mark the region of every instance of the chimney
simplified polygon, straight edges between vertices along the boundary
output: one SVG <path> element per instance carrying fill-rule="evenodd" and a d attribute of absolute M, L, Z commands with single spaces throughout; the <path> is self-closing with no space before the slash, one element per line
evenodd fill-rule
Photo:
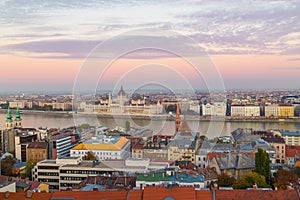
<path fill-rule="evenodd" d="M 253 186 L 253 190 L 257 190 L 257 185 L 256 182 Z"/>
<path fill-rule="evenodd" d="M 213 184 L 214 190 L 218 190 L 218 184 L 216 183 Z"/>
<path fill-rule="evenodd" d="M 5 198 L 8 199 L 10 195 L 9 191 L 6 191 L 5 194 Z"/>
<path fill-rule="evenodd" d="M 29 189 L 26 193 L 26 198 L 31 198 L 33 194 L 34 193 L 30 190 Z"/>

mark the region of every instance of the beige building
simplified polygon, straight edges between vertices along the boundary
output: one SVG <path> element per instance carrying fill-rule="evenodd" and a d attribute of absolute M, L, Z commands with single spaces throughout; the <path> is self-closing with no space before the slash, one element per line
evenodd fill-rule
<path fill-rule="evenodd" d="M 68 110 L 72 110 L 72 103 L 68 102 L 64 103 L 62 103 L 54 102 L 56 103 L 52 103 L 52 109 L 55 110 L 61 110 L 63 111 Z"/>
<path fill-rule="evenodd" d="M 281 118 L 285 118 L 294 117 L 294 106 L 292 105 L 279 105 L 279 112 L 278 116 Z"/>
<path fill-rule="evenodd" d="M 32 108 L 33 104 L 33 103 L 32 101 L 28 101 L 24 100 L 22 101 L 13 101 L 9 102 L 9 107 L 12 108 L 18 108 L 22 109 L 27 108 Z"/>
<path fill-rule="evenodd" d="M 190 162 L 194 164 L 196 163 L 196 153 L 200 145 L 200 141 L 198 138 L 198 134 L 194 132 L 186 131 L 181 131 L 183 132 L 178 132 L 172 141 L 171 139 L 168 145 L 168 160 L 179 161 L 183 161 Z"/>

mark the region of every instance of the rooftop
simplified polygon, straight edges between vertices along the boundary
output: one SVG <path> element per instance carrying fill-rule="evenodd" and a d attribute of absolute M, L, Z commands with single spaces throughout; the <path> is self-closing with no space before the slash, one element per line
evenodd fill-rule
<path fill-rule="evenodd" d="M 278 132 L 280 132 L 282 136 L 300 136 L 300 130 L 278 130 Z"/>
<path fill-rule="evenodd" d="M 48 142 L 33 142 L 29 143 L 29 144 L 27 148 L 35 148 L 46 149 L 48 144 L 46 143 Z"/>
<path fill-rule="evenodd" d="M 215 158 L 221 170 L 222 169 L 229 169 L 233 168 L 236 169 L 240 169 L 255 168 L 255 163 L 254 154 L 246 153 L 229 153 L 225 155 L 227 156 L 216 156 Z"/>
<path fill-rule="evenodd" d="M 142 174 L 138 175 L 137 180 L 137 181 L 154 182 L 158 182 L 162 181 L 167 182 L 182 182 L 187 183 L 200 182 L 204 182 L 204 176 L 199 174 L 192 174 L 182 173 L 174 172 L 176 173 L 172 176 L 167 175 L 165 172 L 158 172 L 156 173 L 146 174 Z"/>
<path fill-rule="evenodd" d="M 74 150 L 121 150 L 129 141 L 128 139 L 124 137 L 114 136 L 110 136 L 108 137 L 104 137 L 103 136 L 102 141 L 98 139 L 94 140 L 91 140 L 81 144 L 79 144 L 73 148 L 71 149 Z"/>

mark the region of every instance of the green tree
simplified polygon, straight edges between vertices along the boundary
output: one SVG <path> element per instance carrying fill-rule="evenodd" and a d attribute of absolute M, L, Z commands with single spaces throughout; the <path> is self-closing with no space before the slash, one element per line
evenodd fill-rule
<path fill-rule="evenodd" d="M 199 137 L 201 141 L 204 141 L 208 139 L 205 135 L 202 135 Z"/>
<path fill-rule="evenodd" d="M 267 184 L 272 184 L 271 181 L 270 161 L 269 156 L 266 151 L 263 150 L 259 148 L 257 153 L 255 155 L 255 172 L 256 172 L 261 175 L 263 175 L 266 179 Z"/>
<path fill-rule="evenodd" d="M 298 177 L 299 179 L 300 177 L 300 167 L 298 166 L 294 168 L 293 171 Z"/>
<path fill-rule="evenodd" d="M 37 162 L 31 159 L 27 161 L 26 166 L 26 170 L 24 175 L 22 175 L 26 177 L 24 178 L 29 178 L 27 179 L 32 180 L 32 170 L 35 166 L 37 163 Z"/>
<path fill-rule="evenodd" d="M 266 183 L 266 180 L 264 176 L 259 174 L 255 172 L 249 172 L 249 173 L 243 176 L 242 179 L 238 180 L 237 182 L 233 184 L 233 188 L 236 189 L 243 189 L 252 188 L 255 184 L 260 188 L 268 188 L 271 186 Z"/>
<path fill-rule="evenodd" d="M 225 187 L 232 187 L 236 181 L 236 179 L 227 175 L 228 174 L 222 174 L 218 176 L 218 178 L 217 182 L 218 186 Z"/>
<path fill-rule="evenodd" d="M 291 184 L 295 185 L 297 183 L 298 177 L 293 171 L 289 170 L 278 170 L 275 177 L 275 181 L 274 186 L 277 187 L 278 190 L 283 190 L 287 189 L 287 185 Z"/>
<path fill-rule="evenodd" d="M 12 156 L 8 156 L 3 160 L 1 160 L 1 175 L 10 176 L 12 176 L 13 165 L 17 162 L 15 160 Z"/>
<path fill-rule="evenodd" d="M 95 154 L 91 151 L 87 152 L 87 153 L 83 158 L 83 160 L 89 160 L 94 161 L 99 159 L 94 155 Z"/>
<path fill-rule="evenodd" d="M 129 121 L 126 121 L 125 125 L 126 129 L 126 133 L 127 132 L 131 130 L 131 126 Z"/>
<path fill-rule="evenodd" d="M 81 124 L 80 127 L 81 130 L 86 129 L 87 129 L 91 126 L 88 124 Z"/>

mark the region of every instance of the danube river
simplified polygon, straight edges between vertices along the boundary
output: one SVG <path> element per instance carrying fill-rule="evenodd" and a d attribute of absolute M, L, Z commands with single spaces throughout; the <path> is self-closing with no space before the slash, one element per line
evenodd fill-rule
<path fill-rule="evenodd" d="M 84 115 L 78 116 L 74 118 L 72 115 L 43 113 L 22 113 L 23 123 L 23 127 L 31 127 L 35 128 L 42 127 L 46 127 L 50 128 L 57 127 L 62 128 L 70 126 L 77 124 L 87 123 L 93 125 L 100 126 L 100 125 L 112 128 L 117 127 L 115 126 L 125 127 L 126 121 L 130 121 L 132 127 L 142 127 L 154 129 L 154 133 L 170 134 L 174 134 L 174 121 L 167 121 L 160 119 L 153 120 L 145 119 L 136 119 L 132 120 L 129 118 L 117 118 L 117 119 L 110 117 L 96 117 L 92 115 Z M 300 122 L 234 122 L 218 122 L 200 121 L 194 120 L 192 121 L 188 121 L 188 124 L 193 131 L 199 131 L 204 134 L 211 138 L 221 135 L 230 135 L 230 132 L 238 128 L 252 128 L 256 130 L 280 129 L 291 130 L 300 130 Z M 0 124 L 0 128 L 3 129 L 5 128 L 5 113 L 0 113 L 0 119 L 2 119 Z"/>

